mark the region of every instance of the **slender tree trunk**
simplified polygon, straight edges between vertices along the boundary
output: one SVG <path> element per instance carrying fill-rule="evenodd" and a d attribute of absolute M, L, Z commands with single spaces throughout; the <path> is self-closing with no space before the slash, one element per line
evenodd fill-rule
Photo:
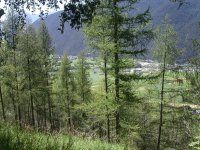
<path fill-rule="evenodd" d="M 48 89 L 47 94 L 47 98 L 48 102 L 47 100 L 48 104 L 49 117 L 50 125 L 50 129 L 52 130 L 53 129 L 52 120 L 52 112 L 51 107 L 52 109 L 51 104 L 51 100 L 49 88 L 49 80 L 48 82 L 49 79 L 48 72 L 46 72 L 46 85 Z M 46 64 L 46 70 L 47 68 L 47 62 Z"/>
<path fill-rule="evenodd" d="M 46 102 L 44 105 L 44 125 L 45 131 L 47 128 L 47 119 L 46 106 L 45 107 Z"/>
<path fill-rule="evenodd" d="M 16 95 L 15 96 L 17 100 L 16 99 L 17 104 L 18 114 L 18 120 L 20 127 L 21 125 L 21 110 L 20 105 L 19 94 L 18 79 L 17 80 L 18 77 L 16 69 L 17 71 L 16 67 L 17 69 L 16 58 L 16 50 L 14 45 L 13 49 L 14 55 L 14 64 L 15 72 L 15 76 L 16 86 L 15 84 L 16 90 Z M 14 41 L 14 37 L 13 35 L 13 39 Z"/>
<path fill-rule="evenodd" d="M 160 146 L 161 138 L 162 131 L 163 117 L 163 107 L 164 93 L 164 86 L 165 82 L 164 84 L 165 79 L 165 75 L 166 67 L 165 69 L 166 65 L 166 51 L 164 54 L 163 67 L 163 68 L 162 72 L 163 70 L 162 77 L 162 81 L 161 85 L 162 84 L 161 90 L 161 94 L 160 109 L 160 121 L 159 125 L 158 138 L 157 146 L 157 150 L 160 150 Z"/>
<path fill-rule="evenodd" d="M 115 60 L 116 64 L 114 65 L 117 65 L 116 68 L 115 69 L 115 95 L 116 93 L 115 97 L 116 95 L 116 101 L 118 105 L 119 102 L 119 68 L 117 67 L 118 66 L 117 63 L 118 63 L 119 57 L 118 59 L 118 54 L 115 54 Z M 117 110 L 116 115 L 116 135 L 119 135 L 120 125 L 120 117 L 119 110 Z"/>
<path fill-rule="evenodd" d="M 30 107 L 28 103 L 27 110 L 27 124 L 30 124 L 31 123 L 30 118 L 31 118 L 30 113 Z"/>
<path fill-rule="evenodd" d="M 21 110 L 20 106 L 19 93 L 18 81 L 17 68 L 16 53 L 16 48 L 15 43 L 16 45 L 15 40 L 15 36 L 14 34 L 12 35 L 12 39 L 13 45 L 12 44 L 13 50 L 14 63 L 15 73 L 16 87 L 16 97 L 17 101 L 15 102 L 17 102 L 18 116 L 19 125 L 21 126 Z M 12 19 L 12 30 L 13 34 L 14 32 L 16 32 L 14 29 L 14 20 Z M 13 14 L 12 12 L 12 17 L 13 18 Z"/>
<path fill-rule="evenodd" d="M 114 39 L 115 47 L 116 49 L 114 54 L 115 76 L 115 99 L 118 105 L 119 101 L 119 58 L 118 45 L 117 47 L 118 41 L 118 22 L 117 11 L 116 13 L 117 9 L 117 4 L 116 0 L 113 0 L 114 18 Z M 119 110 L 117 110 L 116 113 L 116 136 L 120 135 L 119 134 L 120 126 L 120 117 Z"/>
<path fill-rule="evenodd" d="M 50 94 L 48 92 L 48 103 L 49 117 L 50 125 L 51 131 L 53 127 L 52 124 L 52 117 L 51 104 Z"/>
<path fill-rule="evenodd" d="M 12 99 L 11 97 L 13 106 L 14 113 L 15 117 L 14 115 L 15 119 L 15 123 L 17 124 L 18 117 L 17 112 L 17 108 L 16 103 L 14 97 L 14 95 L 12 95 Z M 12 89 L 12 91 L 13 91 L 13 90 Z"/>
<path fill-rule="evenodd" d="M 44 130 L 47 130 L 47 116 L 46 105 L 47 101 L 46 103 L 46 96 L 44 99 L 44 103 L 42 107 L 43 107 L 42 116 L 41 114 L 42 120 L 42 126 Z"/>
<path fill-rule="evenodd" d="M 21 110 L 21 106 L 18 102 L 18 115 L 19 119 L 18 117 L 19 122 L 19 126 L 22 127 L 22 121 Z"/>
<path fill-rule="evenodd" d="M 81 76 L 82 86 L 81 90 L 82 96 L 82 102 L 85 102 L 85 98 L 84 85 L 84 70 L 83 66 L 84 68 L 83 59 L 82 57 L 81 64 L 82 62 L 81 69 L 81 74 L 82 72 Z"/>
<path fill-rule="evenodd" d="M 2 92 L 2 88 L 0 84 L 0 94 L 1 104 L 2 110 L 2 114 L 4 121 L 6 121 L 6 117 L 5 112 L 4 102 Z"/>
<path fill-rule="evenodd" d="M 104 56 L 104 73 L 105 87 L 106 100 L 108 100 L 108 74 L 107 70 L 108 72 L 107 67 L 107 54 L 105 51 Z M 107 141 L 110 142 L 110 124 L 109 113 L 107 116 Z"/>
<path fill-rule="evenodd" d="M 68 120 L 68 126 L 71 131 L 71 113 L 70 106 L 70 102 L 69 100 L 67 106 Z"/>
<path fill-rule="evenodd" d="M 49 77 L 47 69 L 48 69 L 48 63 L 46 60 L 45 64 L 46 74 L 45 72 L 46 80 L 47 94 L 48 109 L 49 113 L 50 128 L 52 131 L 53 126 L 52 125 L 52 115 L 51 104 L 51 100 L 49 88 Z M 46 49 L 46 53 L 47 55 L 47 51 Z"/>
<path fill-rule="evenodd" d="M 28 87 L 30 98 L 31 116 L 31 124 L 34 128 L 35 126 L 35 122 L 34 109 L 34 105 L 32 91 L 31 75 L 31 71 L 30 56 L 29 58 L 30 54 L 28 52 L 27 55 L 27 63 L 28 67 L 27 65 L 28 69 Z M 28 27 L 27 25 L 26 34 L 26 40 L 27 48 L 30 49 L 29 42 L 29 38 L 28 34 L 29 35 L 28 31 Z"/>
<path fill-rule="evenodd" d="M 27 122 L 28 115 L 27 117 L 28 111 L 27 106 L 26 106 L 22 109 L 26 110 L 23 112 L 25 112 L 24 117 L 24 123 L 27 124 L 28 120 Z"/>
<path fill-rule="evenodd" d="M 34 106 L 32 92 L 31 76 L 30 67 L 30 61 L 28 57 L 27 61 L 28 65 L 28 74 L 29 88 L 30 99 L 31 109 L 31 124 L 34 128 L 35 127 L 35 123 L 34 110 Z"/>
<path fill-rule="evenodd" d="M 18 79 L 17 80 L 18 77 L 16 69 L 17 68 L 16 61 L 16 51 L 14 47 L 13 51 L 14 49 L 14 61 L 15 73 L 16 87 L 16 97 L 17 101 L 15 102 L 17 102 L 18 116 L 19 125 L 21 126 L 21 110 L 20 105 L 19 94 Z"/>
<path fill-rule="evenodd" d="M 107 117 L 107 140 L 109 144 L 111 142 L 110 133 L 110 118 L 108 114 Z"/>
<path fill-rule="evenodd" d="M 41 126 L 41 120 L 39 114 L 39 107 L 40 106 L 36 105 L 36 115 L 35 119 L 36 117 L 35 121 L 36 119 L 37 128 L 39 129 Z"/>
<path fill-rule="evenodd" d="M 81 93 L 82 103 L 85 103 L 85 96 L 84 87 L 84 83 L 83 70 L 84 70 L 83 67 L 83 59 L 82 57 L 81 64 L 82 62 L 81 67 Z M 83 119 L 85 120 L 86 118 L 86 114 L 84 111 L 82 114 Z"/>
<path fill-rule="evenodd" d="M 66 85 L 67 99 L 67 112 L 68 118 L 67 123 L 68 121 L 68 127 L 70 131 L 71 129 L 71 116 L 70 103 L 69 91 L 69 87 L 68 86 L 70 85 Z"/>

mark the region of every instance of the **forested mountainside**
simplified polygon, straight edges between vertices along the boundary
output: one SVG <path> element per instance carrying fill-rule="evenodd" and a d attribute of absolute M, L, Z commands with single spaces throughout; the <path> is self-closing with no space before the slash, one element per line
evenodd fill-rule
<path fill-rule="evenodd" d="M 139 10 L 143 10 L 149 8 L 152 16 L 152 23 L 154 27 L 155 27 L 160 24 L 165 16 L 166 14 L 170 18 L 171 22 L 175 29 L 178 34 L 179 38 L 180 38 L 179 47 L 188 49 L 187 50 L 187 56 L 191 55 L 193 54 L 192 49 L 192 39 L 195 37 L 199 37 L 200 33 L 199 26 L 198 28 L 198 23 L 200 19 L 200 1 L 198 0 L 191 0 L 180 8 L 176 5 L 172 3 L 167 0 L 143 0 L 138 4 L 138 8 Z M 69 24 L 66 24 L 64 34 L 60 34 L 60 30 L 57 30 L 59 26 L 59 16 L 61 12 L 56 12 L 56 13 L 49 15 L 45 20 L 50 34 L 53 39 L 53 41 L 56 50 L 55 53 L 58 54 L 62 55 L 63 51 L 67 51 L 69 55 L 75 55 L 79 54 L 80 51 L 84 49 L 86 44 L 84 44 L 84 37 L 80 29 L 79 31 L 78 31 L 70 27 Z M 32 24 L 37 28 L 39 27 L 39 20 L 37 20 Z"/>
<path fill-rule="evenodd" d="M 47 26 L 50 34 L 53 40 L 53 43 L 55 47 L 55 53 L 61 55 L 62 55 L 64 51 L 68 51 L 66 52 L 70 55 L 75 55 L 79 54 L 79 52 L 85 48 L 84 44 L 84 40 L 82 32 L 71 28 L 69 24 L 66 24 L 65 27 L 65 31 L 62 35 L 61 32 L 57 29 L 59 28 L 60 20 L 59 16 L 61 12 L 56 12 L 56 13 L 49 15 L 45 20 Z M 39 26 L 40 18 L 33 23 L 34 27 L 38 28 Z"/>

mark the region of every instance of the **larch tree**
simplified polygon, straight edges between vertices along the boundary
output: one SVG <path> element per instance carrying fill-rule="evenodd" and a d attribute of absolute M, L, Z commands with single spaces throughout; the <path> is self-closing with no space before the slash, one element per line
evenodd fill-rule
<path fill-rule="evenodd" d="M 64 54 L 64 56 L 62 60 L 59 73 L 59 78 L 61 87 L 62 91 L 61 89 L 62 100 L 64 104 L 64 109 L 67 115 L 67 126 L 69 130 L 72 130 L 73 126 L 73 114 L 72 109 L 73 105 L 75 88 L 74 77 L 72 70 L 71 62 L 70 61 L 67 56 L 67 54 Z"/>
<path fill-rule="evenodd" d="M 116 135 L 119 136 L 120 134 L 122 121 L 121 110 L 123 110 L 123 104 L 125 104 L 126 99 L 124 95 L 128 94 L 130 97 L 130 93 L 123 92 L 127 87 L 127 83 L 132 81 L 135 77 L 135 75 L 126 74 L 124 71 L 126 68 L 130 68 L 131 62 L 130 64 L 130 59 L 143 53 L 146 49 L 146 45 L 152 37 L 152 32 L 147 26 L 151 19 L 150 14 L 148 9 L 142 13 L 139 12 L 134 8 L 138 1 L 129 1 L 123 2 L 119 0 L 114 0 L 109 3 L 106 1 L 102 2 L 102 8 L 100 7 L 97 11 L 97 13 L 93 20 L 93 22 L 91 25 L 91 30 L 85 33 L 92 39 L 93 47 L 99 50 L 106 52 L 110 57 L 111 65 L 110 73 L 114 79 L 114 88 L 115 100 L 118 106 L 118 108 L 115 113 L 115 123 Z M 107 44 L 106 48 L 103 49 L 101 48 Z M 95 23 L 95 19 L 100 21 L 96 22 Z M 107 13 L 101 13 L 105 11 Z M 100 43 L 102 45 L 100 48 Z M 131 96 L 132 98 L 135 96 Z"/>
<path fill-rule="evenodd" d="M 76 63 L 74 65 L 74 71 L 76 87 L 76 96 L 77 94 L 76 102 L 76 106 L 83 106 L 83 105 L 88 103 L 91 99 L 92 98 L 91 87 L 90 71 L 90 67 L 84 52 L 81 52 L 77 59 Z M 77 122 L 76 124 L 85 130 L 84 124 L 87 122 L 87 115 L 90 115 L 84 110 L 84 106 L 83 109 L 77 109 L 76 112 L 77 112 L 77 116 L 76 117 Z M 76 107 L 74 108 L 76 109 Z"/>
<path fill-rule="evenodd" d="M 103 111 L 108 112 L 104 117 L 100 117 L 106 119 L 107 137 L 107 141 L 110 142 L 111 140 L 111 124 L 110 117 L 114 115 L 112 114 L 111 113 L 112 107 L 108 106 L 111 93 L 113 87 L 111 88 L 112 83 L 110 79 L 112 78 L 111 71 L 112 53 L 111 53 L 114 46 L 114 45 L 110 40 L 110 35 L 112 30 L 110 27 L 108 20 L 110 19 L 107 13 L 110 13 L 109 6 L 107 2 L 106 1 L 102 1 L 97 11 L 98 13 L 93 19 L 93 20 L 91 25 L 85 25 L 84 27 L 84 31 L 87 41 L 88 44 L 89 42 L 89 46 L 93 49 L 92 53 L 99 55 L 98 66 L 100 68 L 104 75 L 103 84 L 103 88 L 104 90 L 97 94 L 94 94 L 97 96 L 98 94 L 100 98 L 105 100 L 103 104 L 102 101 L 95 101 L 100 105 L 102 105 L 102 107 L 98 106 L 103 112 L 102 108 L 104 105 L 108 109 Z M 98 99 L 97 97 L 94 99 Z M 99 113 L 101 113 L 100 110 Z M 101 114 L 98 115 L 101 116 Z"/>
<path fill-rule="evenodd" d="M 78 57 L 77 63 L 76 63 L 74 67 L 76 76 L 76 84 L 78 85 L 77 89 L 77 93 L 80 99 L 83 103 L 89 100 L 90 98 L 91 91 L 90 90 L 91 83 L 90 82 L 90 74 L 89 70 L 90 68 L 88 63 L 85 57 L 83 52 L 81 52 L 81 53 Z"/>
<path fill-rule="evenodd" d="M 18 30 L 20 24 L 19 23 L 17 19 L 17 14 L 12 5 L 11 8 L 9 11 L 8 17 L 7 18 L 3 25 L 3 30 L 5 34 L 6 45 L 6 49 L 10 51 L 10 55 L 11 55 L 9 58 L 10 67 L 12 68 L 9 75 L 11 76 L 12 80 L 13 81 L 9 84 L 10 88 L 10 92 L 13 105 L 13 109 L 15 113 L 15 122 L 17 123 L 21 123 L 21 113 L 20 100 L 19 91 L 18 74 L 19 70 L 18 63 L 18 51 L 16 47 L 17 43 L 17 39 L 16 37 Z"/>
<path fill-rule="evenodd" d="M 35 94 L 39 87 L 37 85 L 37 81 L 38 69 L 42 69 L 40 68 L 39 53 L 39 48 L 37 43 L 37 39 L 36 32 L 32 26 L 31 26 L 29 21 L 27 21 L 26 26 L 24 26 L 17 36 L 18 40 L 17 48 L 19 49 L 20 54 L 19 59 L 20 73 L 20 87 L 23 94 L 23 98 L 26 99 L 27 92 L 28 94 L 27 101 L 24 101 L 24 105 L 28 106 L 23 108 L 24 111 L 27 107 L 28 109 L 29 110 L 25 110 L 29 113 L 24 112 L 24 114 L 31 114 L 26 117 L 28 118 L 32 118 L 30 119 L 30 123 L 34 128 L 35 126 L 36 119 L 35 114 L 35 103 L 36 95 L 38 96 L 40 95 Z"/>
<path fill-rule="evenodd" d="M 38 32 L 38 41 L 41 57 L 42 63 L 44 67 L 43 68 L 43 75 L 42 75 L 44 87 L 44 102 L 45 100 L 44 104 L 46 105 L 47 102 L 48 112 L 48 116 L 51 130 L 53 128 L 52 115 L 52 108 L 51 103 L 52 105 L 51 94 L 51 84 L 52 84 L 50 80 L 50 75 L 49 75 L 51 67 L 50 56 L 53 52 L 53 49 L 51 37 L 50 37 L 47 26 L 45 24 L 44 20 L 41 20 L 40 22 L 40 26 Z M 46 112 L 46 107 L 45 105 L 44 107 L 45 111 L 44 109 L 45 120 L 47 119 Z"/>
<path fill-rule="evenodd" d="M 1 67 L 0 76 L 1 81 L 0 84 L 0 100 L 2 112 L 2 117 L 5 122 L 6 120 L 6 111 L 5 102 L 3 89 L 4 81 L 4 76 L 5 78 L 4 73 L 4 68 L 6 64 L 7 57 L 7 53 L 5 48 L 5 44 L 4 42 L 1 46 L 0 51 L 0 69 Z"/>
<path fill-rule="evenodd" d="M 164 93 L 165 85 L 165 80 L 166 72 L 168 67 L 166 66 L 170 65 L 174 66 L 178 57 L 181 53 L 181 50 L 177 48 L 177 36 L 172 26 L 171 26 L 167 17 L 165 17 L 165 19 L 161 26 L 157 29 L 156 34 L 157 32 L 154 42 L 153 53 L 155 58 L 160 62 L 162 63 L 161 71 L 162 71 L 161 91 L 160 98 L 160 120 L 158 133 L 157 150 L 161 149 L 160 148 L 160 145 L 162 133 L 163 119 L 163 113 L 164 97 L 165 91 Z"/>

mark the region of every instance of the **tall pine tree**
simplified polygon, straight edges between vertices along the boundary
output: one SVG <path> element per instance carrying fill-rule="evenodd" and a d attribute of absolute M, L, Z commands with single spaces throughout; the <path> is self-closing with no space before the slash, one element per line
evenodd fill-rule
<path fill-rule="evenodd" d="M 44 67 L 43 68 L 43 75 L 42 75 L 44 87 L 44 109 L 45 125 L 47 121 L 46 103 L 47 104 L 48 114 L 48 118 L 50 125 L 51 130 L 53 128 L 52 113 L 52 108 L 51 91 L 52 89 L 51 84 L 52 84 L 50 80 L 50 74 L 51 65 L 50 56 L 53 52 L 53 49 L 51 37 L 50 37 L 47 26 L 45 24 L 44 20 L 41 20 L 40 23 L 40 25 L 38 33 L 38 41 L 41 57 L 42 63 Z"/>
<path fill-rule="evenodd" d="M 100 50 L 105 52 L 100 45 L 99 42 L 106 47 L 106 51 L 110 57 L 112 69 L 111 68 L 110 74 L 112 74 L 114 79 L 114 86 L 115 100 L 118 106 L 115 115 L 115 123 L 116 137 L 120 136 L 120 131 L 122 131 L 122 124 L 129 122 L 130 124 L 130 120 L 123 120 L 121 114 L 125 115 L 123 111 L 127 104 L 126 102 L 131 101 L 130 99 L 135 98 L 131 89 L 130 91 L 131 93 L 124 92 L 130 85 L 127 84 L 131 82 L 131 80 L 135 79 L 136 75 L 132 75 L 124 73 L 124 69 L 132 67 L 130 61 L 133 57 L 143 53 L 146 49 L 146 45 L 152 37 L 152 32 L 147 26 L 151 19 L 150 14 L 148 9 L 142 13 L 138 12 L 135 7 L 138 1 L 128 1 L 114 0 L 109 3 L 106 1 L 102 1 L 101 6 L 97 11 L 97 15 L 95 16 L 90 28 L 88 32 L 86 32 L 90 39 L 93 43 L 93 48 Z M 128 125 L 123 125 L 124 127 Z"/>

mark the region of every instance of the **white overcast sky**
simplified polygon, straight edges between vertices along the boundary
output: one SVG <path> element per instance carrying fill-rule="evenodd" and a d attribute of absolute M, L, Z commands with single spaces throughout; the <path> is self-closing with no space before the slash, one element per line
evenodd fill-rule
<path fill-rule="evenodd" d="M 40 11 L 38 10 L 33 13 L 31 11 L 27 10 L 25 10 L 28 18 L 30 18 L 32 21 L 33 22 L 39 18 L 39 15 Z M 0 8 L 3 8 L 4 6 L 4 0 L 1 0 L 0 4 Z M 47 14 L 51 14 L 55 12 L 57 11 L 53 9 L 49 9 L 49 13 Z M 4 20 L 6 15 L 4 15 L 1 17 L 1 21 L 3 21 Z M 63 7 L 63 5 L 59 5 L 60 9 L 61 11 Z M 43 10 L 46 10 L 44 9 L 48 7 L 45 6 L 44 5 Z"/>

